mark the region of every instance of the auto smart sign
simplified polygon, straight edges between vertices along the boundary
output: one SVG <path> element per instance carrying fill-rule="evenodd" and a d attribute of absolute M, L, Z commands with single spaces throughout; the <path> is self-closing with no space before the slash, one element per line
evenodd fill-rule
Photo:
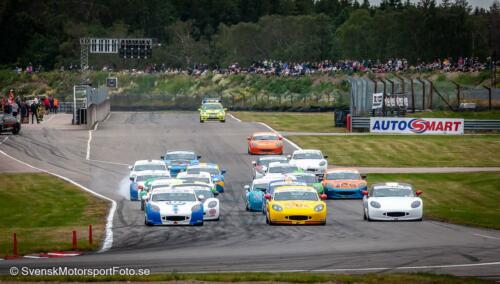
<path fill-rule="evenodd" d="M 464 133 L 464 119 L 432 118 L 409 118 L 387 117 L 370 117 L 370 132 L 375 133 L 411 134 L 415 134 L 430 135 L 435 134 L 460 135 Z"/>

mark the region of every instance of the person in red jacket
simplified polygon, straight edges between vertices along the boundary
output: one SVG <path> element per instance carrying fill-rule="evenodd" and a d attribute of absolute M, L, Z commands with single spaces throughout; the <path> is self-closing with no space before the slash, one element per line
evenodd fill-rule
<path fill-rule="evenodd" d="M 50 106 L 50 101 L 48 97 L 45 97 L 43 101 L 43 104 L 45 108 L 45 114 L 49 114 Z"/>

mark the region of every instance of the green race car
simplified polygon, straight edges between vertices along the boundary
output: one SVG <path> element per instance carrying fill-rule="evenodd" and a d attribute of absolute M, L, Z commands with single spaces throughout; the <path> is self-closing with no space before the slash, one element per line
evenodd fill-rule
<path fill-rule="evenodd" d="M 200 118 L 200 123 L 203 123 L 208 120 L 217 120 L 224 123 L 225 121 L 225 113 L 226 109 L 219 103 L 205 103 L 199 108 Z"/>

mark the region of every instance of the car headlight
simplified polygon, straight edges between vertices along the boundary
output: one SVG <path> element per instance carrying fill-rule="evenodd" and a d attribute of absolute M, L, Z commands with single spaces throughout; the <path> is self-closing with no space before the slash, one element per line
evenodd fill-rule
<path fill-rule="evenodd" d="M 157 206 L 153 204 L 151 204 L 151 210 L 154 212 L 159 212 L 160 210 L 161 209 Z"/>
<path fill-rule="evenodd" d="M 373 208 L 380 208 L 381 206 L 381 204 L 376 201 L 371 201 L 370 204 Z"/>
<path fill-rule="evenodd" d="M 417 208 L 421 206 L 421 202 L 417 200 L 417 201 L 412 202 L 411 205 L 412 208 Z"/>
<path fill-rule="evenodd" d="M 215 201 L 211 201 L 208 203 L 208 207 L 211 208 L 213 208 L 217 206 L 217 202 Z"/>
<path fill-rule="evenodd" d="M 198 204 L 194 206 L 193 206 L 191 210 L 194 212 L 194 211 L 198 211 L 201 210 L 201 206 L 202 205 Z"/>
<path fill-rule="evenodd" d="M 320 205 L 315 206 L 314 210 L 317 212 L 319 212 L 323 210 L 324 209 L 324 205 L 322 204 L 318 204 Z"/>
<path fill-rule="evenodd" d="M 272 207 L 273 210 L 278 211 L 278 212 L 283 210 L 284 209 L 280 206 L 276 204 L 273 204 Z"/>
<path fill-rule="evenodd" d="M 319 164 L 319 166 L 325 166 L 326 165 L 326 161 L 321 161 Z"/>

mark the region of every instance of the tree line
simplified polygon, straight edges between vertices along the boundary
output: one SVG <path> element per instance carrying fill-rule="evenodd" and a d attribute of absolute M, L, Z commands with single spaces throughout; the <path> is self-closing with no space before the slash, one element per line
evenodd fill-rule
<path fill-rule="evenodd" d="M 0 0 L 0 37 L 2 49 L 0 56 L 0 66 L 11 69 L 14 65 L 25 66 L 30 63 L 50 69 L 79 63 L 80 50 L 79 38 L 84 36 L 97 37 L 151 37 L 157 39 L 160 44 L 155 48 L 153 58 L 145 61 L 121 60 L 116 56 L 91 57 L 91 63 L 99 65 L 112 64 L 122 67 L 153 63 L 183 68 L 201 64 L 212 66 L 225 66 L 237 62 L 242 65 L 248 65 L 260 60 L 269 59 L 291 62 L 313 62 L 342 59 L 383 61 L 392 58 L 404 58 L 413 63 L 420 61 L 428 62 L 440 58 L 477 57 L 483 60 L 500 53 L 500 4 L 495 0 L 489 9 L 472 8 L 466 0 L 443 0 L 439 4 L 434 0 L 422 0 L 415 4 L 398 0 L 383 0 L 379 6 L 371 6 L 368 0 L 263 0 L 68 0 L 47 0 L 43 1 L 25 0 Z"/>

